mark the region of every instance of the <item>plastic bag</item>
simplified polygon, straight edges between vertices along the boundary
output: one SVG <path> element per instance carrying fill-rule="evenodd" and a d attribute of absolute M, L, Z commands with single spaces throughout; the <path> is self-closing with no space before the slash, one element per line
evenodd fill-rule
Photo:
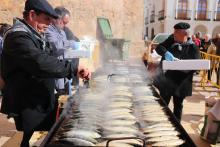
<path fill-rule="evenodd" d="M 209 143 L 214 144 L 215 144 L 220 141 L 220 110 L 219 112 L 220 108 L 220 100 L 218 100 L 213 107 L 209 110 L 207 112 L 205 116 L 204 125 L 201 131 L 201 134 L 200 134 L 203 139 L 208 141 Z"/>

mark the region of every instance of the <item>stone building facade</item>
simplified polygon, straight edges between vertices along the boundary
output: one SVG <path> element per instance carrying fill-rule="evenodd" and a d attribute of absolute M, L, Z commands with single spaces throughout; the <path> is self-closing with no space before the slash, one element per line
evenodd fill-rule
<path fill-rule="evenodd" d="M 162 32 L 172 33 L 174 24 L 175 24 L 181 21 L 186 22 L 187 22 L 191 25 L 190 34 L 194 34 L 199 31 L 204 35 L 205 34 L 209 34 L 213 37 L 215 37 L 217 33 L 220 33 L 220 0 L 156 0 L 158 1 L 152 0 L 145 0 L 145 34 L 149 37 L 147 38 L 151 38 L 156 34 Z"/>
<path fill-rule="evenodd" d="M 80 39 L 86 36 L 97 40 L 97 31 L 98 27 L 97 22 L 97 18 L 100 17 L 108 18 L 110 23 L 114 39 L 115 38 L 122 38 L 126 39 L 131 40 L 130 50 L 129 55 L 132 56 L 137 55 L 142 51 L 138 51 L 143 48 L 143 42 L 142 40 L 144 24 L 143 7 L 144 0 L 48 0 L 54 7 L 59 6 L 65 6 L 71 13 L 71 20 L 68 25 L 71 29 Z M 22 13 L 24 6 L 25 0 L 0 0 L 0 23 L 7 23 L 12 24 L 13 17 L 22 17 Z"/>

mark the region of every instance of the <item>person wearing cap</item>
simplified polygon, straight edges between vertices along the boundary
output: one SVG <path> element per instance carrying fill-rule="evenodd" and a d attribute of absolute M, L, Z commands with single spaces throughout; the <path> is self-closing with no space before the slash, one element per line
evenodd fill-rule
<path fill-rule="evenodd" d="M 78 42 L 80 41 L 78 37 L 68 28 L 70 27 L 67 27 L 68 22 L 69 24 L 70 18 L 70 14 L 69 9 L 68 11 L 65 7 L 59 6 L 61 7 L 56 7 L 56 9 L 61 9 L 59 10 L 63 13 L 62 18 L 64 26 L 63 31 L 64 29 L 65 35 L 66 33 L 67 40 L 74 40 Z"/>
<path fill-rule="evenodd" d="M 4 44 L 2 54 L 1 70 L 5 85 L 3 89 L 3 97 L 1 107 L 1 112 L 5 114 L 9 117 L 13 117 L 15 121 L 16 129 L 23 132 L 23 138 L 21 143 L 21 147 L 29 147 L 29 141 L 34 131 L 49 130 L 55 121 L 56 102 L 54 94 L 55 82 L 54 78 L 63 78 L 65 77 L 70 78 L 74 75 L 76 75 L 83 79 L 87 79 L 90 78 L 91 74 L 88 69 L 82 66 L 77 66 L 66 60 L 60 60 L 51 55 L 51 50 L 45 40 L 44 35 L 45 30 L 46 30 L 51 22 L 52 18 L 57 18 L 58 16 L 50 4 L 45 0 L 26 0 L 23 16 L 24 19 L 17 19 L 13 27 L 6 32 L 4 38 Z"/>
<path fill-rule="evenodd" d="M 69 24 L 70 18 L 70 14 L 69 10 L 68 10 L 64 7 L 61 6 L 56 8 L 59 9 L 63 12 L 62 20 L 63 20 L 64 27 L 63 29 L 66 35 L 68 41 L 69 40 L 74 40 L 78 42 L 80 42 L 79 38 L 68 28 L 70 27 L 67 27 L 68 22 Z M 74 89 L 78 89 L 79 85 L 79 78 L 75 76 L 73 77 L 72 78 L 72 85 L 75 87 L 73 87 Z M 74 63 L 78 65 L 79 65 L 79 58 L 73 58 L 72 61 Z"/>
<path fill-rule="evenodd" d="M 180 121 L 181 119 L 183 105 L 183 101 L 186 96 L 191 96 L 192 94 L 192 83 L 193 73 L 196 71 L 176 70 L 166 70 L 164 74 L 162 70 L 161 70 L 160 74 L 158 74 L 154 80 L 154 85 L 159 89 L 161 97 L 164 99 L 168 106 L 172 95 L 173 99 L 174 109 L 173 111 L 176 118 Z M 181 22 L 174 25 L 174 33 L 168 37 L 165 41 L 161 43 L 157 46 L 156 51 L 158 54 L 162 56 L 161 62 L 164 60 L 176 62 L 178 62 L 174 60 L 195 59 L 199 59 L 200 57 L 199 49 L 198 48 L 192 41 L 188 36 L 189 36 L 189 30 L 190 26 L 189 24 L 184 22 Z"/>
<path fill-rule="evenodd" d="M 64 51 L 69 48 L 76 49 L 78 48 L 77 45 L 79 42 L 74 41 L 76 40 L 67 40 L 67 37 L 63 29 L 64 29 L 64 25 L 63 18 L 64 17 L 66 13 L 61 9 L 58 7 L 54 9 L 56 10 L 55 11 L 58 16 L 58 19 L 53 19 L 51 24 L 49 26 L 45 33 L 46 37 L 47 41 L 48 40 L 52 47 L 56 56 L 60 59 L 64 59 Z M 62 78 L 58 79 L 56 79 L 56 90 L 59 96 L 66 93 L 65 86 L 65 81 L 69 81 Z M 75 63 L 73 64 L 77 64 L 77 65 L 79 64 Z"/>

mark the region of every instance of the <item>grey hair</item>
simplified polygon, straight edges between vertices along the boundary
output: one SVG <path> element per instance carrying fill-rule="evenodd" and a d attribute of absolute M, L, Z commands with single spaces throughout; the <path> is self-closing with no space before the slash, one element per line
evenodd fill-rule
<path fill-rule="evenodd" d="M 54 9 L 57 14 L 59 18 L 62 18 L 66 15 L 70 15 L 69 9 L 68 11 L 65 7 L 60 6 L 58 7 L 57 7 Z"/>

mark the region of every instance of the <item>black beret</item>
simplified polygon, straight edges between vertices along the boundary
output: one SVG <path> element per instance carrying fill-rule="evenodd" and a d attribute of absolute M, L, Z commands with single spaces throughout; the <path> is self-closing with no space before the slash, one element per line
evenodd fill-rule
<path fill-rule="evenodd" d="M 56 13 L 52 7 L 48 2 L 47 0 L 26 0 L 25 5 L 25 9 L 26 11 L 33 10 L 40 11 L 54 18 L 58 18 L 57 14 Z"/>
<path fill-rule="evenodd" d="M 178 23 L 174 25 L 174 29 L 189 29 L 190 28 L 190 24 L 183 22 L 179 22 L 181 23 Z"/>

